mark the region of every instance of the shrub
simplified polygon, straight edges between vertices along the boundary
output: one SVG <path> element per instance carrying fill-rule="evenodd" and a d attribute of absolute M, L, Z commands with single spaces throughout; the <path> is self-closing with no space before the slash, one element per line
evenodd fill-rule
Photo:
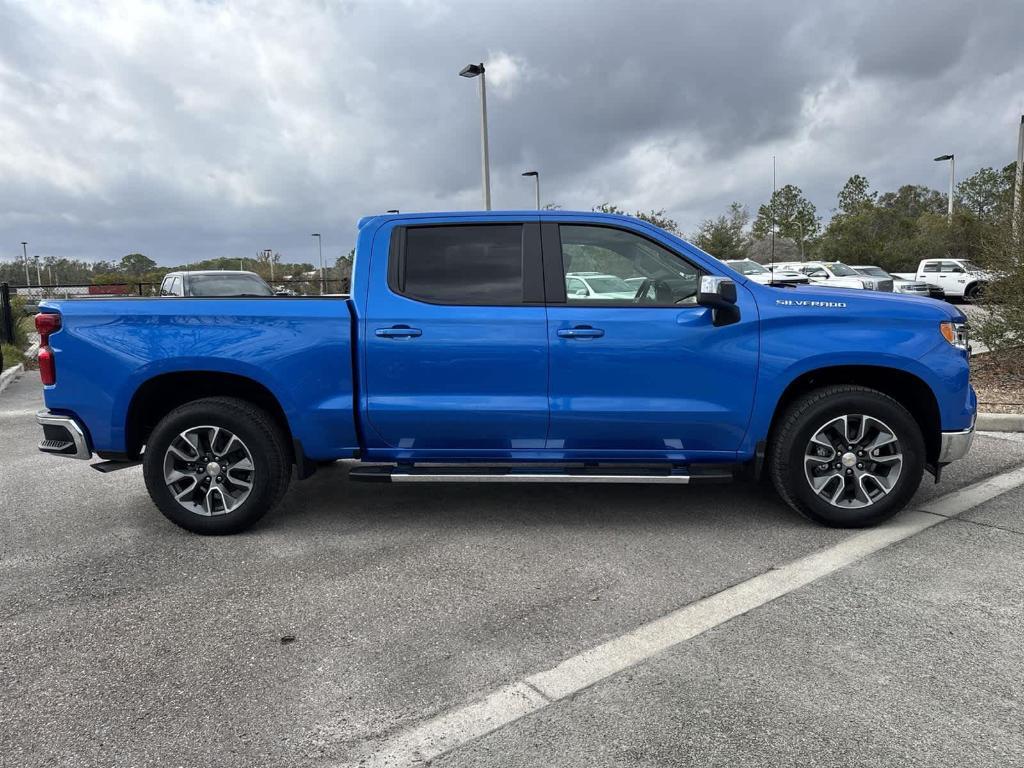
<path fill-rule="evenodd" d="M 1024 210 L 1016 212 L 1017 224 L 1017 237 L 1013 231 L 1013 214 L 1008 212 L 990 226 L 983 237 L 978 262 L 993 275 L 993 279 L 986 287 L 981 301 L 987 312 L 974 330 L 985 344 L 995 353 L 1001 356 L 1013 354 L 1021 358 L 1020 349 L 1024 344 Z"/>

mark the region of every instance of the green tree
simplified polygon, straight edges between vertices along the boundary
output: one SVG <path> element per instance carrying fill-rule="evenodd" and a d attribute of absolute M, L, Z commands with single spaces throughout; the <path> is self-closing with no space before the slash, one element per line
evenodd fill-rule
<path fill-rule="evenodd" d="M 855 174 L 848 179 L 838 194 L 838 215 L 849 215 L 858 213 L 875 204 L 877 193 L 870 191 L 870 185 L 867 178 L 859 174 Z"/>
<path fill-rule="evenodd" d="M 988 219 L 1008 213 L 1012 206 L 1012 192 L 1015 179 L 1016 161 L 998 171 L 985 166 L 957 185 L 955 193 L 956 203 L 982 219 Z"/>
<path fill-rule="evenodd" d="M 129 275 L 134 277 L 138 277 L 157 268 L 156 262 L 148 257 L 140 253 L 133 253 L 125 256 L 120 260 L 119 269 Z"/>
<path fill-rule="evenodd" d="M 750 219 L 749 211 L 740 202 L 733 202 L 730 206 L 728 213 L 713 219 L 705 219 L 700 225 L 694 242 L 698 247 L 710 254 L 722 260 L 746 258 L 749 244 L 746 229 Z"/>
<path fill-rule="evenodd" d="M 777 234 L 802 243 L 813 240 L 820 230 L 820 219 L 817 215 L 815 206 L 803 196 L 802 190 L 794 185 L 788 184 L 774 192 L 769 202 L 760 206 L 752 230 L 756 239 L 769 239 L 774 221 Z"/>
<path fill-rule="evenodd" d="M 667 216 L 665 209 L 651 210 L 647 212 L 637 211 L 631 214 L 616 205 L 608 203 L 603 203 L 592 208 L 596 212 L 632 216 L 665 230 L 680 237 L 684 236 L 676 221 Z"/>

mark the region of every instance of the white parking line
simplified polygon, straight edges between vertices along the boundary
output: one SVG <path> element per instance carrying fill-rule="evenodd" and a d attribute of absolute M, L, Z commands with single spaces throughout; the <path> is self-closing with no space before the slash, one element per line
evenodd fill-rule
<path fill-rule="evenodd" d="M 432 719 L 392 737 L 356 764 L 365 768 L 413 766 L 438 757 L 641 662 L 657 654 L 862 559 L 890 545 L 906 539 L 1024 483 L 1024 467 L 1004 473 L 925 503 L 916 510 L 905 512 L 884 525 L 851 535 L 837 544 L 740 583 L 645 624 L 632 631 L 569 658 L 554 667 L 528 676 L 497 690 L 482 699 Z"/>

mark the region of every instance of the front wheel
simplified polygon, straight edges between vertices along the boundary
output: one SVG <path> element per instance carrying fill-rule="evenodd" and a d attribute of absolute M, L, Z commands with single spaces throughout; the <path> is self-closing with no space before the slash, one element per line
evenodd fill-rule
<path fill-rule="evenodd" d="M 875 525 L 893 516 L 905 506 L 920 484 L 924 468 L 925 447 L 920 428 L 911 414 L 897 401 L 877 391 L 857 386 L 830 386 L 808 393 L 789 406 L 781 419 L 770 446 L 769 468 L 773 482 L 781 497 L 794 509 L 810 519 L 831 527 L 856 528 Z"/>
<path fill-rule="evenodd" d="M 983 285 L 980 283 L 973 283 L 965 289 L 963 297 L 966 302 L 975 303 L 981 299 L 983 294 Z"/>
<path fill-rule="evenodd" d="M 178 407 L 161 420 L 147 440 L 143 464 L 144 476 L 151 498 L 164 515 L 174 523 L 192 532 L 203 534 L 228 534 L 238 532 L 252 525 L 274 506 L 283 494 L 290 479 L 291 463 L 281 431 L 269 414 L 244 400 L 217 397 L 197 400 Z"/>

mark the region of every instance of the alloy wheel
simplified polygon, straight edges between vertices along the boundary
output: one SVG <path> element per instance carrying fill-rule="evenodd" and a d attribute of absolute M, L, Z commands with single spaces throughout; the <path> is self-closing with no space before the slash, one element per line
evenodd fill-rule
<path fill-rule="evenodd" d="M 831 419 L 816 430 L 810 439 L 804 453 L 804 470 L 806 478 L 814 493 L 832 506 L 847 509 L 858 509 L 871 506 L 889 494 L 895 487 L 903 468 L 903 457 L 896 432 L 881 420 L 871 416 L 850 414 Z"/>
<path fill-rule="evenodd" d="M 250 495 L 255 477 L 255 468 L 251 452 L 239 437 L 223 427 L 204 425 L 191 428 L 175 436 L 166 449 L 163 463 L 164 481 L 173 498 L 183 508 L 198 515 L 211 516 L 227 514 L 238 508 Z"/>

